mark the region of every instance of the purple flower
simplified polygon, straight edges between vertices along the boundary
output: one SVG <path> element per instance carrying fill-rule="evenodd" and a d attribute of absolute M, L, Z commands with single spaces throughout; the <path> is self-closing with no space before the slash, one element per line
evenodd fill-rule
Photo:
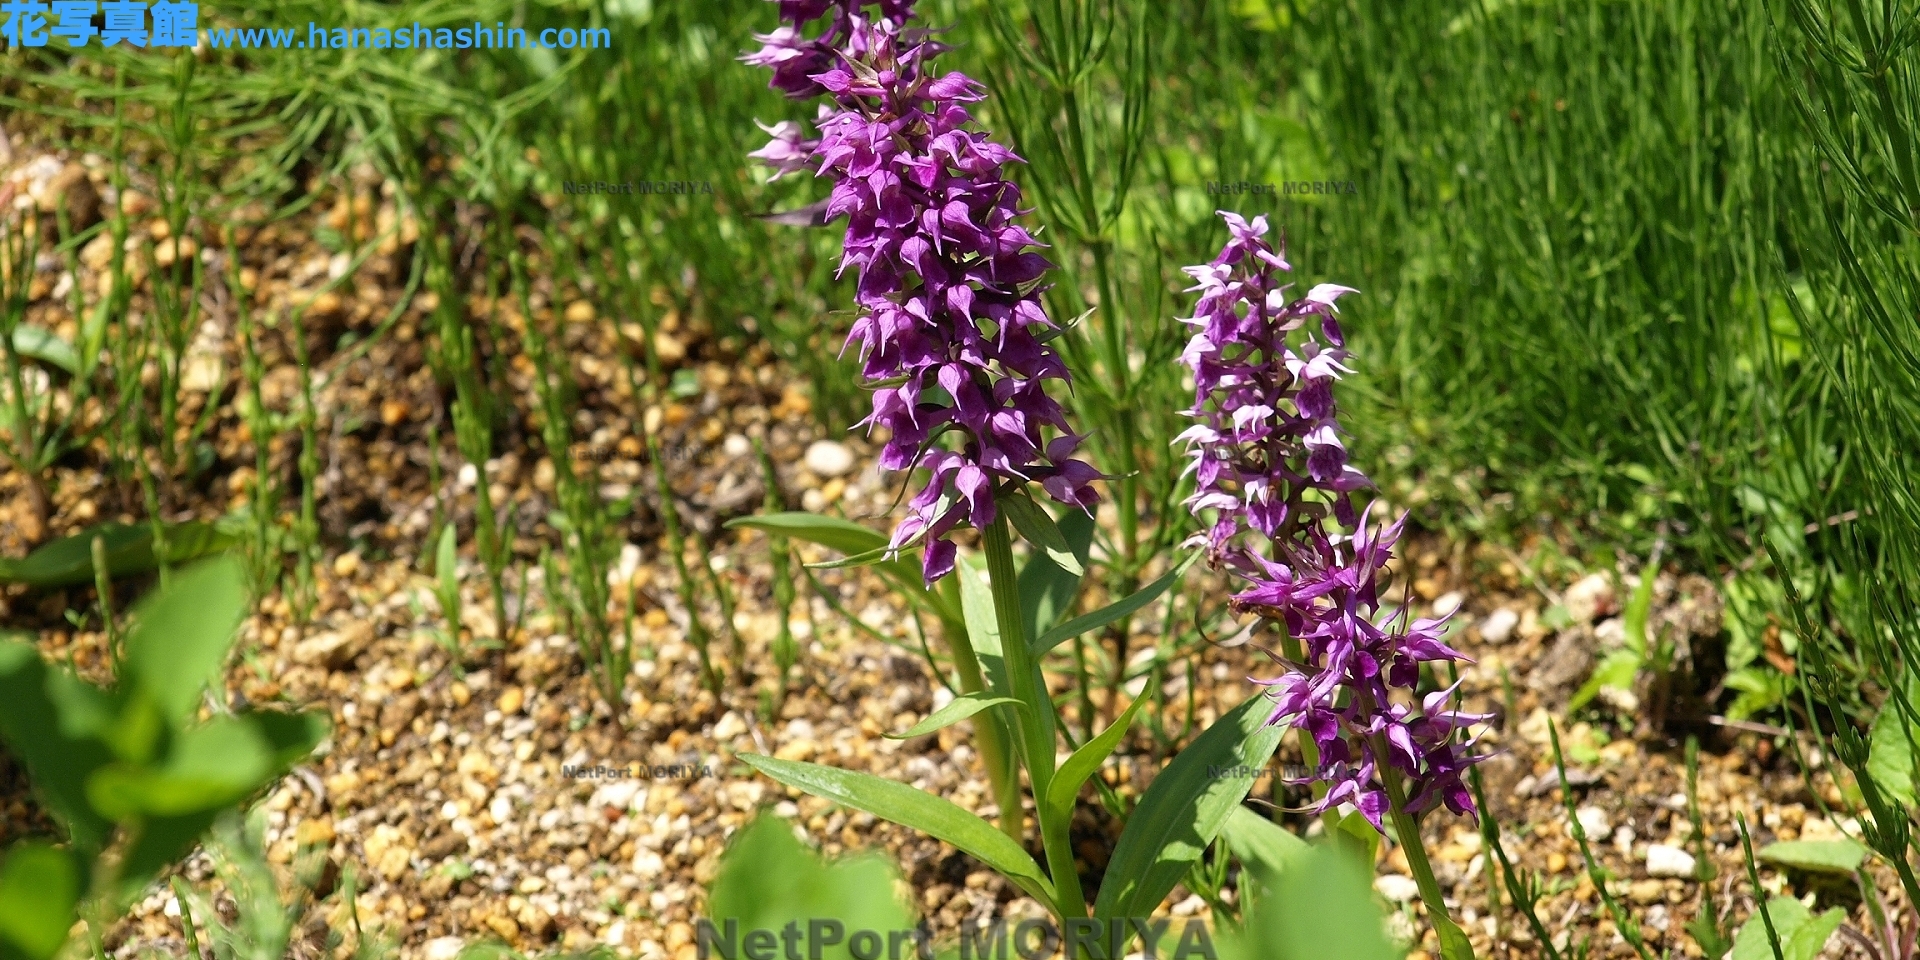
<path fill-rule="evenodd" d="M 1350 494 L 1369 483 L 1350 463 L 1337 423 L 1333 386 L 1347 370 L 1345 340 L 1334 318 L 1336 300 L 1353 289 L 1324 283 L 1291 302 L 1276 275 L 1292 268 L 1264 239 L 1268 224 L 1223 212 L 1231 239 L 1213 263 L 1187 268 L 1202 296 L 1188 324 L 1198 328 L 1182 357 L 1195 378 L 1196 402 L 1186 413 L 1198 422 L 1179 436 L 1191 455 L 1197 490 L 1186 504 L 1198 515 L 1211 510 L 1215 519 L 1194 541 L 1206 545 L 1211 561 L 1245 579 L 1249 587 L 1232 598 L 1236 609 L 1255 611 L 1284 627 L 1306 657 L 1277 679 L 1259 680 L 1275 703 L 1268 723 L 1287 723 L 1313 738 L 1323 763 L 1317 778 L 1329 786 L 1316 811 L 1350 802 L 1378 828 L 1391 807 L 1379 777 L 1383 764 L 1397 771 L 1408 785 L 1408 812 L 1421 812 L 1440 802 L 1459 814 L 1474 812 L 1460 774 L 1478 758 L 1454 734 L 1488 717 L 1447 710 L 1454 689 L 1428 694 L 1410 706 L 1423 663 L 1466 659 L 1444 642 L 1445 618 L 1411 620 L 1405 606 L 1382 615 L 1385 573 L 1406 518 L 1380 529 L 1352 509 Z M 1337 526 L 1353 533 L 1326 530 L 1327 502 Z M 1266 542 L 1265 554 L 1248 543 L 1252 532 Z M 1302 332 L 1311 317 L 1318 329 Z"/>
<path fill-rule="evenodd" d="M 855 270 L 858 316 L 846 345 L 858 345 L 863 376 L 874 385 L 871 413 L 859 425 L 888 431 L 879 464 L 889 470 L 927 469 L 931 476 L 889 541 L 896 551 L 924 541 L 923 575 L 929 584 L 953 570 L 955 548 L 946 536 L 963 524 L 983 529 L 996 518 L 995 493 L 1001 486 L 1035 481 L 1056 502 L 1091 510 L 1100 473 L 1072 455 L 1081 441 L 1045 388 L 1049 380 L 1069 382 L 1069 371 L 1041 336 L 1055 327 L 1039 300 L 1050 263 L 1032 249 L 1041 246 L 1019 222 L 1021 192 L 1003 173 L 1019 157 L 974 128 L 966 105 L 986 96 L 980 84 L 958 72 L 935 75 L 928 62 L 946 47 L 905 26 L 911 2 L 882 2 L 880 18 L 868 21 L 855 0 L 782 4 L 791 29 L 766 37 L 767 47 L 746 59 L 775 68 L 777 88 L 827 93 L 833 102 L 817 119 L 818 139 L 806 139 L 796 123 L 765 128 L 775 140 L 753 155 L 784 173 L 810 168 L 833 184 L 823 215 L 848 220 L 839 271 Z M 831 22 L 819 40 L 799 42 L 799 26 L 826 14 Z M 808 87 L 793 81 L 803 59 Z"/>
<path fill-rule="evenodd" d="M 779 4 L 779 14 L 783 25 L 770 34 L 754 34 L 763 47 L 740 58 L 744 63 L 771 68 L 774 74 L 769 86 L 794 99 L 809 99 L 824 92 L 816 77 L 838 65 L 841 52 L 863 53 L 853 39 L 854 28 L 867 7 L 879 6 L 881 20 L 898 28 L 912 18 L 914 0 L 773 0 Z M 825 18 L 826 29 L 810 39 L 803 32 L 809 24 Z"/>

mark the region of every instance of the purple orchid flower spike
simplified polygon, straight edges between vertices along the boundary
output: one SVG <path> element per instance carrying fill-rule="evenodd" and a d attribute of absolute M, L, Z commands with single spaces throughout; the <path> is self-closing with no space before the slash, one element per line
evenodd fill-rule
<path fill-rule="evenodd" d="M 1405 518 L 1381 526 L 1353 508 L 1351 496 L 1371 484 L 1351 463 L 1337 418 L 1334 386 L 1350 371 L 1345 337 L 1336 320 L 1337 301 L 1355 289 L 1323 282 L 1294 300 L 1278 276 L 1292 267 L 1266 240 L 1267 221 L 1222 211 L 1230 239 L 1212 263 L 1185 268 L 1200 295 L 1194 315 L 1181 321 L 1196 329 L 1182 357 L 1195 380 L 1194 424 L 1175 440 L 1186 447 L 1197 488 L 1185 504 L 1207 523 L 1192 542 L 1206 547 L 1211 561 L 1249 584 L 1232 598 L 1236 610 L 1253 611 L 1280 625 L 1300 645 L 1304 661 L 1273 680 L 1255 680 L 1274 702 L 1268 724 L 1289 724 L 1314 740 L 1323 764 L 1312 779 L 1328 785 L 1314 811 L 1350 804 L 1378 828 L 1391 808 L 1379 772 L 1389 766 L 1409 783 L 1408 813 L 1442 804 L 1460 814 L 1475 812 L 1460 774 L 1480 758 L 1455 735 L 1488 717 L 1448 709 L 1458 686 L 1415 698 L 1423 663 L 1466 661 L 1444 638 L 1448 618 L 1410 620 L 1405 608 L 1382 612 L 1381 599 Z"/>
<path fill-rule="evenodd" d="M 807 169 L 832 182 L 831 195 L 810 222 L 847 221 L 840 272 L 855 271 L 858 312 L 845 346 L 856 346 L 864 377 L 879 384 L 861 427 L 886 434 L 879 465 L 897 471 L 924 469 L 931 475 L 889 541 L 894 552 L 923 543 L 923 575 L 928 585 L 953 571 L 956 550 L 948 535 L 963 525 L 984 529 L 996 519 L 995 495 L 1003 486 L 1033 482 L 1055 502 L 1089 511 L 1098 503 L 1092 485 L 1102 474 L 1073 455 L 1083 439 L 1047 392 L 1048 381 L 1071 382 L 1066 366 L 1041 336 L 1056 328 L 1042 306 L 1043 276 L 1053 265 L 1033 249 L 1043 246 L 1019 222 L 1021 193 L 1003 168 L 1021 159 L 974 127 L 967 105 L 985 98 L 984 86 L 962 73 L 935 74 L 929 61 L 947 48 L 921 29 L 908 29 L 912 0 L 780 0 L 783 28 L 762 38 L 763 49 L 742 59 L 774 69 L 773 86 L 794 97 L 827 96 L 811 139 L 793 122 L 764 127 L 774 140 L 753 155 L 782 175 Z M 804 39 L 803 27 L 824 18 L 827 27 L 814 39 Z M 958 450 L 939 445 L 947 433 L 955 434 Z"/>

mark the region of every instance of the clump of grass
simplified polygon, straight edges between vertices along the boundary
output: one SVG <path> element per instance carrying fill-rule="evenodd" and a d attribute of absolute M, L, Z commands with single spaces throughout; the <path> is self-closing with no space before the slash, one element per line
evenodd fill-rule
<path fill-rule="evenodd" d="M 632 663 L 631 633 L 614 631 L 610 618 L 609 572 L 619 547 L 601 497 L 598 470 L 593 461 L 574 458 L 573 413 L 578 406 L 567 398 L 568 386 L 575 381 L 572 363 L 563 349 L 556 349 L 555 340 L 565 333 L 557 318 L 552 336 L 545 330 L 529 294 L 528 261 L 517 248 L 509 254 L 515 295 L 521 310 L 525 346 L 532 363 L 542 439 L 554 471 L 555 492 L 560 508 L 555 516 L 566 561 L 563 578 L 556 580 L 550 563 L 546 588 L 559 607 L 582 659 L 602 698 L 611 706 L 620 705 Z"/>
<path fill-rule="evenodd" d="M 425 283 L 438 299 L 432 316 L 436 335 L 430 351 L 439 378 L 453 386 L 452 414 L 457 450 L 475 473 L 475 548 L 491 587 L 497 635 L 494 640 L 504 643 L 508 624 L 506 605 L 505 572 L 509 557 L 502 524 L 493 501 L 488 465 L 493 455 L 494 394 L 482 382 L 475 333 L 464 317 L 466 302 L 456 284 L 449 244 L 444 236 L 424 239 L 429 249 Z"/>

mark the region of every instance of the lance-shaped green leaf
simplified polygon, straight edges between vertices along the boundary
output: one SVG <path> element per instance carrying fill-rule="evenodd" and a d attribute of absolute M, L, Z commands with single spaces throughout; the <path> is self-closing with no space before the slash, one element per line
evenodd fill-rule
<path fill-rule="evenodd" d="M 758 530 L 818 544 L 844 554 L 855 555 L 886 546 L 888 541 L 884 534 L 844 519 L 803 512 L 783 512 L 736 518 L 724 524 L 729 529 L 743 528 Z"/>
<path fill-rule="evenodd" d="M 1134 614 L 1159 598 L 1182 577 L 1198 557 L 1196 553 L 1159 578 L 1128 597 L 1100 609 L 1072 619 L 1049 630 L 1035 641 L 1032 648 L 1036 657 L 1043 656 L 1062 643 L 1074 637 L 1100 628 Z"/>
<path fill-rule="evenodd" d="M 1223 827 L 1221 835 L 1232 854 L 1251 870 L 1253 875 L 1270 880 L 1285 874 L 1310 848 L 1306 841 L 1243 804 L 1235 807 Z"/>
<path fill-rule="evenodd" d="M 792 511 L 737 518 L 723 525 L 729 529 L 751 529 L 819 545 L 845 555 L 845 559 L 812 566 L 824 567 L 872 566 L 892 581 L 903 597 L 932 610 L 943 619 L 954 619 L 958 612 L 946 610 L 946 603 L 940 595 L 924 588 L 920 566 L 911 550 L 904 549 L 892 560 L 885 557 L 890 540 L 885 534 L 841 518 Z"/>
<path fill-rule="evenodd" d="M 1020 845 L 979 817 L 946 800 L 891 779 L 816 764 L 787 761 L 760 755 L 743 754 L 738 758 L 755 769 L 784 784 L 922 832 L 949 843 L 1002 873 L 1026 892 L 1050 906 L 1055 901 L 1053 887 L 1032 858 Z"/>
<path fill-rule="evenodd" d="M 1239 806 L 1280 742 L 1284 729 L 1265 725 L 1269 701 L 1257 694 L 1207 729 L 1160 773 L 1130 815 L 1108 865 L 1094 914 L 1100 918 L 1149 916 L 1218 834 L 1235 807 Z"/>
<path fill-rule="evenodd" d="M 109 576 L 116 578 L 148 573 L 159 566 L 153 546 L 153 532 L 150 525 L 103 524 L 49 543 L 21 559 L 0 559 L 0 583 L 21 583 L 41 590 L 92 584 L 95 578 L 92 545 L 95 536 L 103 539 L 107 554 Z M 236 542 L 235 538 L 208 524 L 193 522 L 165 526 L 168 564 L 182 564 L 225 550 Z"/>
<path fill-rule="evenodd" d="M 1017 490 L 998 499 L 998 505 L 1006 511 L 1013 525 L 1028 542 L 1041 549 L 1052 562 L 1070 574 L 1084 575 L 1084 569 L 1059 527 L 1048 512 L 1038 504 L 1023 490 Z"/>
<path fill-rule="evenodd" d="M 1026 637 L 1037 637 L 1056 624 L 1061 616 L 1071 609 L 1083 576 L 1067 572 L 1043 553 L 1035 553 L 1020 570 L 1019 579 L 1023 623 Z M 1088 559 L 1095 526 L 1092 517 L 1078 510 L 1069 512 L 1058 525 L 1069 546 L 1084 568 Z"/>
<path fill-rule="evenodd" d="M 58 368 L 69 374 L 78 374 L 80 370 L 80 357 L 74 346 L 66 340 L 42 328 L 23 324 L 15 328 L 13 336 L 14 349 L 20 354 Z"/>
<path fill-rule="evenodd" d="M 1051 808 L 1055 816 L 1063 819 L 1069 814 L 1082 786 L 1094 775 L 1123 739 L 1136 716 L 1148 698 L 1139 696 L 1111 726 L 1076 750 L 1055 774 L 1049 784 L 1045 801 Z"/>
<path fill-rule="evenodd" d="M 1853 873 L 1865 859 L 1868 853 L 1867 849 L 1855 841 L 1845 838 L 1836 840 L 1814 841 L 1787 841 L 1772 843 L 1757 852 L 1756 859 L 1779 866 L 1813 872 L 1845 875 Z"/>
<path fill-rule="evenodd" d="M 957 696 L 949 703 L 903 733 L 899 734 L 883 734 L 890 739 L 908 739 L 931 733 L 973 716 L 997 704 L 1019 704 L 1016 699 L 1009 697 L 994 697 L 983 694 L 968 693 Z"/>

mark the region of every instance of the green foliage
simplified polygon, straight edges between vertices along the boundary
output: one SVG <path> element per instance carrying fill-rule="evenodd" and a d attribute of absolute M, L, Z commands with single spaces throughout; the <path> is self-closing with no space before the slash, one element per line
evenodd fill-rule
<path fill-rule="evenodd" d="M 247 711 L 197 719 L 202 692 L 224 662 L 247 597 L 239 562 L 223 558 L 187 568 L 133 610 L 134 625 L 125 639 L 124 675 L 108 690 L 90 686 L 65 669 L 46 665 L 27 644 L 0 641 L 0 736 L 25 766 L 36 791 L 67 833 L 65 848 L 21 845 L 10 854 L 0 884 L 29 886 L 45 897 L 63 936 L 52 940 L 36 925 L 0 915 L 0 929 L 25 959 L 46 960 L 64 939 L 64 932 L 82 915 L 92 922 L 117 915 L 165 865 L 185 854 L 220 814 L 254 794 L 311 751 L 327 732 L 322 715 Z M 98 861 L 118 837 L 123 855 Z"/>
<path fill-rule="evenodd" d="M 21 583 L 41 590 L 92 584 L 96 576 L 91 544 L 96 536 L 105 542 L 109 575 L 114 578 L 130 577 L 158 570 L 161 557 L 170 565 L 184 564 L 224 551 L 238 541 L 216 525 L 190 522 L 164 525 L 165 549 L 156 551 L 153 525 L 102 524 L 48 543 L 21 559 L 0 559 L 0 583 Z"/>
<path fill-rule="evenodd" d="M 762 814 L 732 839 L 709 894 L 707 911 L 718 933 L 724 933 L 730 921 L 736 922 L 742 935 L 751 930 L 779 931 L 791 922 L 805 933 L 812 921 L 839 921 L 846 930 L 899 931 L 915 926 L 909 906 L 897 897 L 898 871 L 885 857 L 871 854 L 829 862 L 805 847 L 794 835 L 794 825 L 778 817 Z M 832 960 L 845 960 L 852 955 L 848 944 L 828 945 L 818 956 Z"/>
<path fill-rule="evenodd" d="M 1316 844 L 1297 851 L 1277 876 L 1267 873 L 1264 867 L 1254 869 L 1262 885 L 1273 892 L 1255 901 L 1248 913 L 1242 933 L 1222 938 L 1222 960 L 1394 960 L 1401 955 L 1387 939 L 1383 913 L 1375 903 L 1368 865 L 1330 844 Z"/>
<path fill-rule="evenodd" d="M 1868 855 L 1868 850 L 1852 840 L 1843 839 L 1827 841 L 1784 841 L 1771 844 L 1756 852 L 1757 859 L 1777 866 L 1813 872 L 1850 875 L 1859 868 Z"/>
<path fill-rule="evenodd" d="M 749 754 L 739 758 L 760 772 L 784 784 L 918 830 L 952 844 L 995 869 L 1043 903 L 1053 904 L 1055 899 L 1051 885 L 1032 858 L 1019 845 L 975 815 L 946 800 L 892 780 L 852 771 Z"/>
<path fill-rule="evenodd" d="M 1233 855 L 1243 864 L 1242 890 L 1250 902 L 1256 902 L 1271 894 L 1271 881 L 1308 859 L 1310 849 L 1306 841 L 1243 805 L 1233 811 L 1223 826 L 1220 835 Z"/>
<path fill-rule="evenodd" d="M 1835 907 L 1815 917 L 1802 902 L 1789 897 L 1774 897 L 1767 902 L 1765 919 L 1757 912 L 1741 928 L 1735 938 L 1729 960 L 1814 960 L 1821 954 L 1827 940 L 1845 919 L 1845 911 Z M 1776 954 L 1768 936 L 1765 920 L 1771 920 L 1780 951 Z"/>
<path fill-rule="evenodd" d="M 1875 717 L 1871 726 L 1870 747 L 1866 767 L 1867 773 L 1888 797 L 1899 804 L 1910 806 L 1916 802 L 1915 771 L 1916 742 L 1920 740 L 1920 729 L 1911 724 L 1898 708 L 1885 710 Z"/>
<path fill-rule="evenodd" d="M 1094 913 L 1101 918 L 1148 916 L 1180 880 L 1190 863 L 1199 858 L 1244 800 L 1255 779 L 1278 745 L 1284 730 L 1264 725 L 1270 702 L 1258 694 L 1219 719 L 1184 750 L 1158 775 L 1127 819 L 1126 826 L 1114 848 Z"/>
<path fill-rule="evenodd" d="M 1094 631 L 1131 616 L 1156 601 L 1179 581 L 1200 555 L 1195 553 L 1179 563 L 1170 571 L 1126 598 L 1058 625 L 1037 637 L 1033 642 L 1035 656 L 1043 655 L 1069 639 Z"/>
<path fill-rule="evenodd" d="M 36 960 L 53 956 L 65 942 L 82 892 L 84 865 L 77 863 L 70 852 L 46 843 L 23 841 L 11 847 L 0 861 L 0 956 L 10 960 Z"/>
<path fill-rule="evenodd" d="M 1018 704 L 1019 700 L 1009 697 L 988 697 L 977 694 L 962 694 L 903 733 L 884 735 L 891 739 L 907 739 L 925 735 L 952 725 L 999 704 Z"/>

